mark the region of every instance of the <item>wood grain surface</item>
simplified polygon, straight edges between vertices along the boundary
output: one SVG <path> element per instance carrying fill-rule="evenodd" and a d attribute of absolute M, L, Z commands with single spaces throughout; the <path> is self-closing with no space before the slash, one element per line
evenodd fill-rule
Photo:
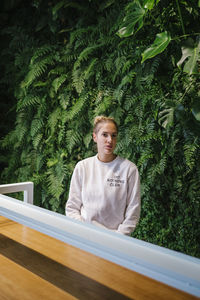
<path fill-rule="evenodd" d="M 0 300 L 27 299 L 100 299 L 102 300 L 107 299 L 174 299 L 198 299 L 193 296 L 166 285 L 91 254 L 46 235 L 10 220 L 0 215 Z"/>

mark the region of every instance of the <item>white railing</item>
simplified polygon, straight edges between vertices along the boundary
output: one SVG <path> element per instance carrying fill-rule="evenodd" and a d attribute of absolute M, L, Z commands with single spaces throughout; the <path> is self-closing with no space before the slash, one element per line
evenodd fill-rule
<path fill-rule="evenodd" d="M 16 183 L 0 185 L 0 194 L 6 194 L 18 192 L 24 192 L 24 202 L 28 203 L 33 204 L 33 192 L 34 186 L 33 182 L 23 182 L 21 183 Z"/>
<path fill-rule="evenodd" d="M 4 195 L 0 195 L 0 215 L 4 216 L 10 219 L 30 227 L 62 241 L 98 256 L 129 269 L 164 283 L 198 297 L 200 297 L 200 259 L 199 259 L 158 246 L 113 232 L 87 223 L 83 223 L 69 218 L 65 216 L 28 203 L 23 202 Z"/>

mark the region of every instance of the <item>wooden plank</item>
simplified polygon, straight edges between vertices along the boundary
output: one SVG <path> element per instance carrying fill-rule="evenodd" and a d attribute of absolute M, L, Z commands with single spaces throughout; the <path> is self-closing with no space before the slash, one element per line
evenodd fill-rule
<path fill-rule="evenodd" d="M 136 299 L 198 299 L 193 296 L 176 289 L 115 264 L 79 249 L 22 225 L 0 216 L 0 232 L 4 241 L 4 249 L 6 248 L 13 247 L 20 251 L 26 247 L 30 257 L 34 257 L 40 267 L 43 263 L 47 275 L 54 271 L 56 266 L 58 270 L 56 278 L 59 278 L 59 274 L 64 272 L 66 281 L 71 278 L 70 288 L 73 284 L 77 290 L 83 291 L 86 286 L 89 291 L 92 285 L 92 297 L 87 299 L 100 299 L 99 296 L 102 297 L 99 293 L 104 290 L 105 294 L 102 299 L 121 299 L 125 298 Z M 4 260 L 6 254 L 8 259 L 24 269 L 28 265 L 28 261 L 23 261 L 20 266 L 20 260 L 23 260 L 23 255 L 19 255 L 18 260 L 15 253 L 10 250 L 10 254 L 4 250 Z M 41 269 L 34 270 L 29 267 L 29 270 L 26 269 L 27 272 L 33 272 L 35 276 L 41 276 Z M 45 279 L 49 284 L 53 284 L 52 276 L 46 276 Z M 62 289 L 63 284 L 62 280 L 59 287 L 59 279 L 56 283 L 56 288 Z M 77 298 L 79 296 L 70 289 L 69 293 Z M 82 294 L 79 299 L 84 299 Z M 3 287 L 0 285 L 0 292 Z M 79 285 L 81 280 L 83 285 Z M 67 292 L 66 288 L 63 292 Z M 68 271 L 67 274 L 66 267 Z"/>
<path fill-rule="evenodd" d="M 48 257 L 9 238 L 4 235 L 0 234 L 0 254 L 27 270 L 34 274 L 38 276 L 57 287 L 78 298 L 85 299 L 118 299 L 127 299 L 127 297 L 123 296 L 110 288 L 102 285 L 95 281 L 55 261 Z"/>
<path fill-rule="evenodd" d="M 16 300 L 18 299 L 23 300 L 44 299 L 53 300 L 57 299 L 61 300 L 68 299 L 77 299 L 61 289 L 58 288 L 52 284 L 27 270 L 19 265 L 8 259 L 4 256 L 0 255 L 0 300 Z"/>

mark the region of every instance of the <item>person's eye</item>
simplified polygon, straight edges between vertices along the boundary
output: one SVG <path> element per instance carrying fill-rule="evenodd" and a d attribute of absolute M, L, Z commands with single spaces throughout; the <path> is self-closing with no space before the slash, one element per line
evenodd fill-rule
<path fill-rule="evenodd" d="M 105 133 L 101 134 L 105 137 L 107 137 L 107 134 Z"/>
<path fill-rule="evenodd" d="M 113 138 L 117 138 L 117 134 L 113 134 L 112 137 Z"/>

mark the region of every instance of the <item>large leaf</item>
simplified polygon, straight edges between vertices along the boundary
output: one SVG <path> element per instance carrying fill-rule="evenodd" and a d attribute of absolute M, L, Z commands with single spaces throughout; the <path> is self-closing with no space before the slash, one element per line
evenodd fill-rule
<path fill-rule="evenodd" d="M 153 9 L 154 5 L 158 3 L 160 0 L 145 0 L 143 4 L 144 8 L 147 8 L 149 10 Z"/>
<path fill-rule="evenodd" d="M 126 15 L 123 21 L 122 27 L 118 30 L 117 34 L 121 37 L 127 37 L 134 34 L 135 33 L 141 29 L 143 25 L 143 19 L 148 10 L 152 10 L 153 8 L 160 0 L 145 0 L 142 6 L 140 2 L 136 0 L 127 5 L 126 10 Z"/>
<path fill-rule="evenodd" d="M 193 106 L 192 111 L 192 112 L 194 116 L 197 121 L 200 121 L 200 101 L 196 101 Z"/>
<path fill-rule="evenodd" d="M 59 1 L 52 9 L 52 12 L 53 16 L 57 15 L 58 10 L 59 10 L 65 5 L 66 1 L 65 0 L 61 0 L 63 1 Z"/>
<path fill-rule="evenodd" d="M 198 64 L 197 64 L 200 59 L 200 40 L 198 43 L 197 47 L 194 46 L 194 42 L 190 37 L 184 44 L 181 49 L 182 49 L 182 56 L 178 63 L 177 64 L 178 67 L 182 65 L 185 61 L 185 67 L 184 65 L 183 71 L 189 74 L 189 75 L 193 74 L 197 74 L 199 73 L 198 68 Z"/>
<path fill-rule="evenodd" d="M 169 107 L 171 108 L 166 108 L 159 113 L 159 117 L 158 122 L 162 127 L 166 129 L 167 128 L 171 127 L 173 125 L 174 117 L 174 112 L 175 108 L 173 107 Z"/>
<path fill-rule="evenodd" d="M 159 54 L 164 51 L 170 42 L 171 41 L 171 37 L 169 33 L 166 31 L 161 33 L 160 33 L 156 35 L 156 38 L 152 45 L 148 48 L 142 53 L 142 63 L 146 60 L 151 58 Z"/>
<path fill-rule="evenodd" d="M 118 33 L 119 37 L 127 37 L 138 31 L 143 25 L 143 18 L 145 14 L 145 10 L 138 1 L 132 1 L 126 8 L 127 14 L 123 21 L 122 27 L 118 30 L 117 35 Z"/>
<path fill-rule="evenodd" d="M 158 115 L 158 122 L 164 129 L 168 128 L 172 126 L 174 122 L 174 115 L 175 111 L 177 108 L 177 104 L 172 100 L 167 100 L 161 107 L 161 109 Z"/>

